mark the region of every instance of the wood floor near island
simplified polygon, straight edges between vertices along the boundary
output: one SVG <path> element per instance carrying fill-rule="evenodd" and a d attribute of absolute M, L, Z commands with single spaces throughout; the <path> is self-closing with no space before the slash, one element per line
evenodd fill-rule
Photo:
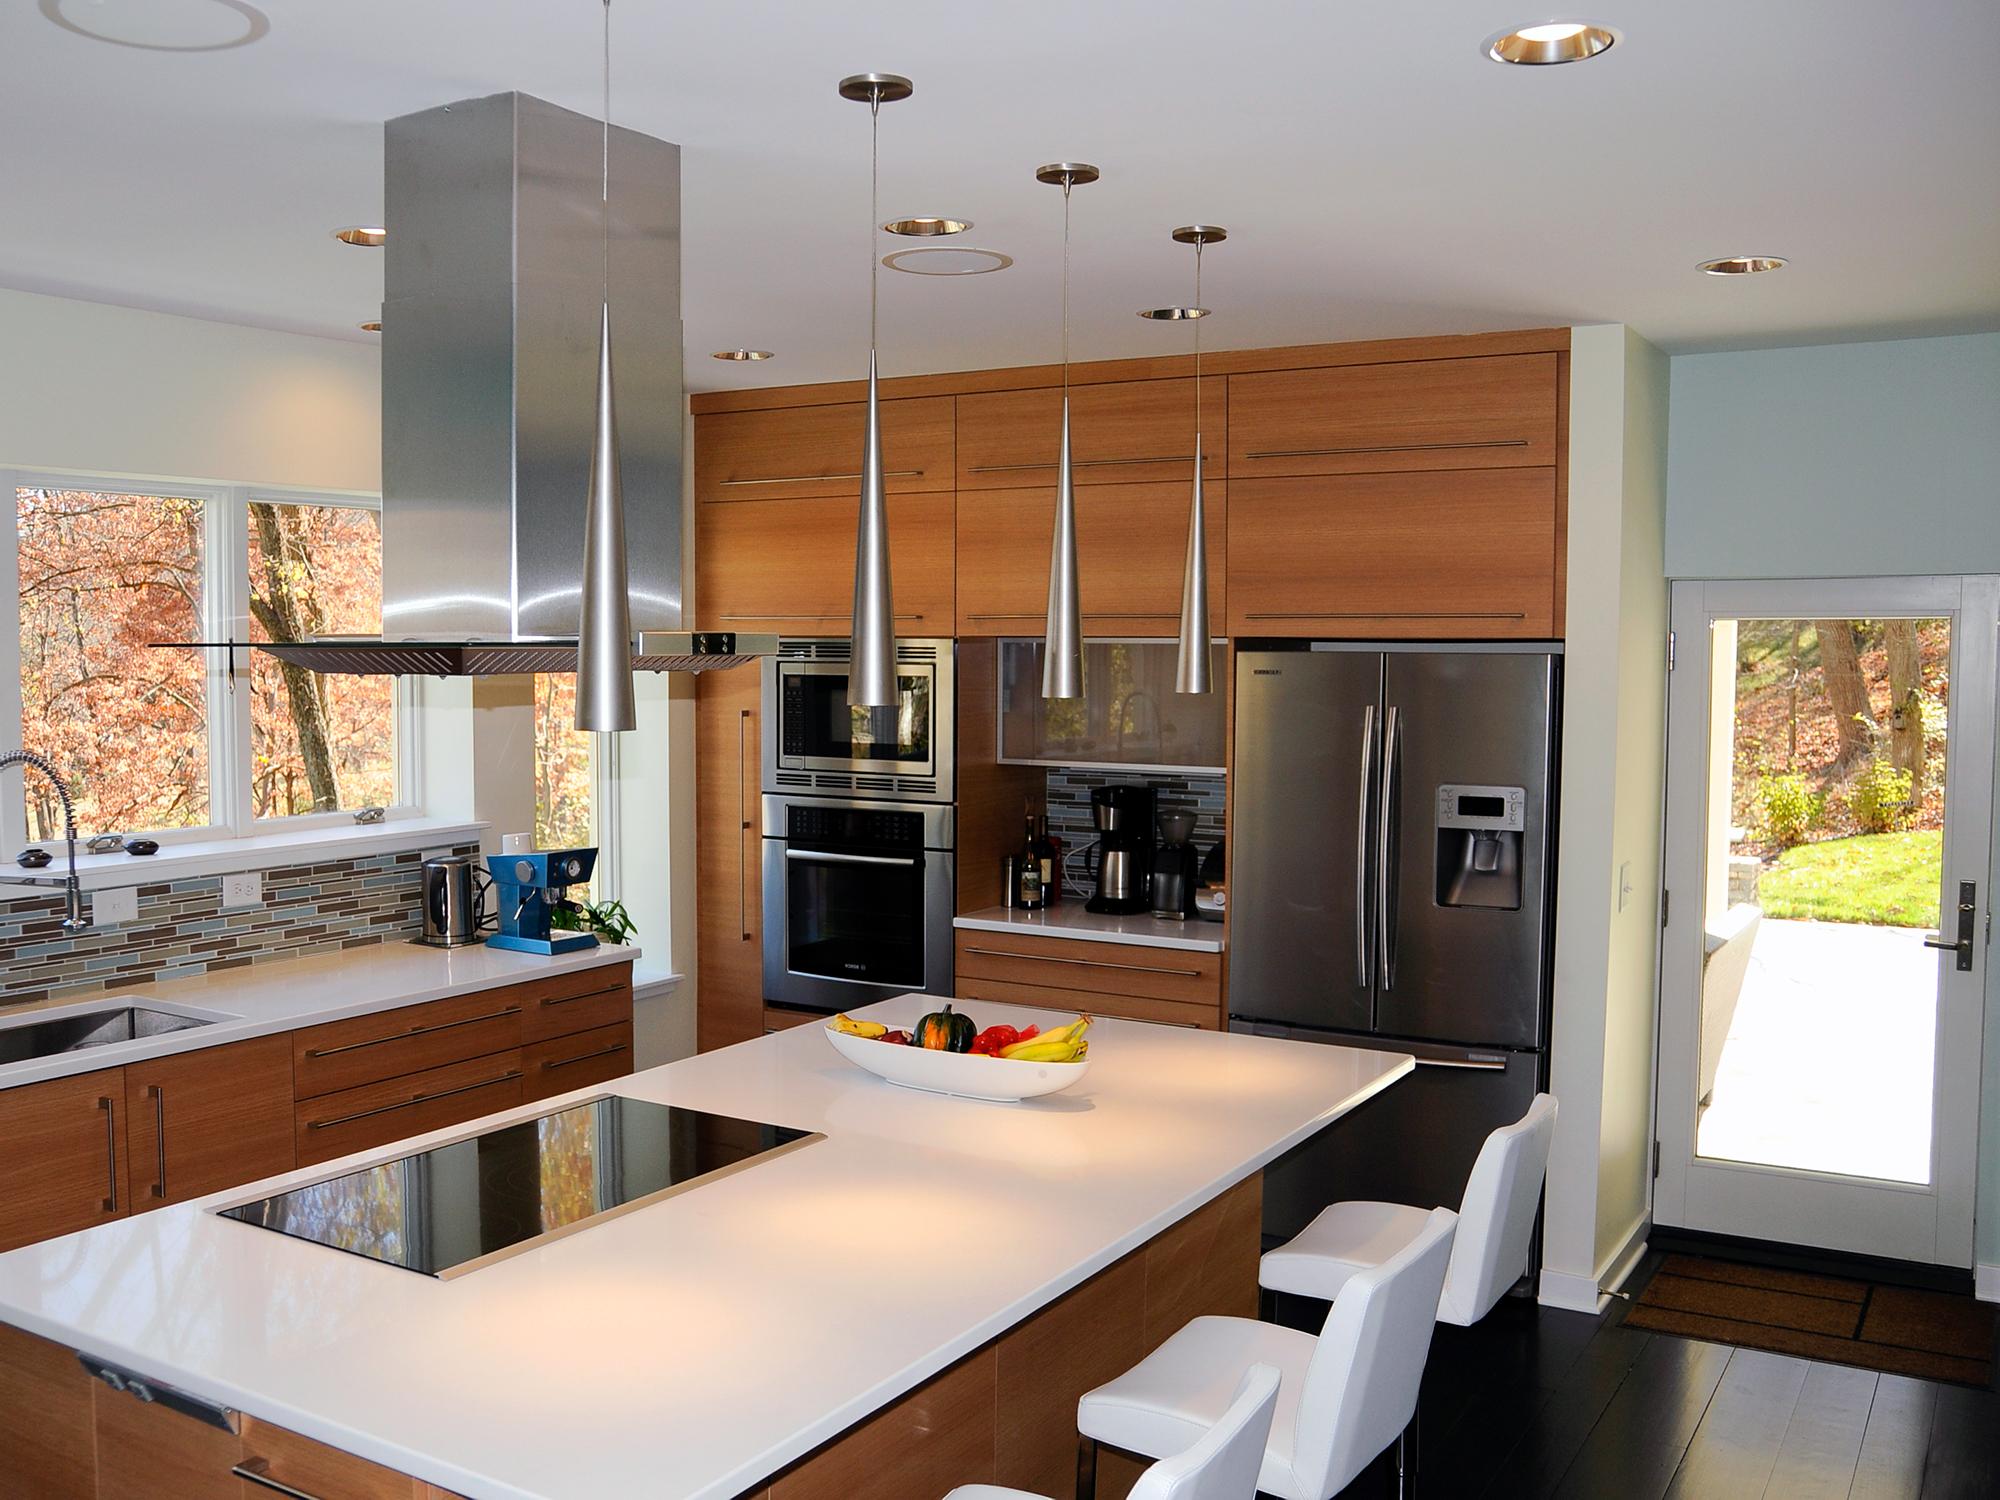
<path fill-rule="evenodd" d="M 1621 1305 L 1601 1319 L 1510 1298 L 1474 1329 L 1438 1325 L 1420 1402 L 1418 1500 L 1757 1500 L 1974 1500 L 2000 1496 L 2000 1393 L 1627 1328 Z M 1379 1460 L 1340 1500 L 1374 1500 L 1395 1493 L 1393 1471 Z M 1303 1303 L 1280 1307 L 1285 1322 L 1302 1323 L 1312 1311 Z"/>

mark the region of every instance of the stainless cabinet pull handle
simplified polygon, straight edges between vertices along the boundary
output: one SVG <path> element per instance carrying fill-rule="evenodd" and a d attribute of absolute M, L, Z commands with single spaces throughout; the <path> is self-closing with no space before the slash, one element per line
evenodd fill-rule
<path fill-rule="evenodd" d="M 753 828 L 747 812 L 747 775 L 748 767 L 747 734 L 751 710 L 739 710 L 739 848 L 739 936 L 741 941 L 750 941 L 752 936 L 747 920 L 747 877 L 748 861 L 743 846 L 742 834 Z"/>
<path fill-rule="evenodd" d="M 1398 873 L 1393 860 L 1395 823 L 1397 808 L 1401 722 L 1399 708 L 1392 706 L 1387 709 L 1384 736 L 1377 847 L 1377 933 L 1378 963 L 1383 992 L 1393 989 L 1395 967 L 1395 886 Z"/>
<path fill-rule="evenodd" d="M 148 1094 L 155 1106 L 156 1158 L 156 1181 L 151 1190 L 153 1198 L 164 1199 L 166 1195 L 167 1173 L 167 1155 L 164 1113 L 165 1090 L 163 1085 L 156 1084 L 148 1086 Z"/>
<path fill-rule="evenodd" d="M 1410 619 L 1473 620 L 1486 619 L 1519 620 L 1526 618 L 1524 612 L 1489 611 L 1435 612 L 1392 611 L 1255 611 L 1244 614 L 1247 620 L 1277 620 Z"/>
<path fill-rule="evenodd" d="M 415 1096 L 405 1100 L 323 1120 L 310 1121 L 308 1128 L 315 1130 L 332 1127 L 489 1087 L 523 1077 L 521 1070 L 514 1069 L 495 1078 Z"/>
<path fill-rule="evenodd" d="M 1280 450 L 1259 450 L 1246 452 L 1245 459 L 1253 460 L 1377 453 L 1471 450 L 1530 446 L 1527 439 L 1447 442 L 1391 445 L 1368 445 Z"/>
<path fill-rule="evenodd" d="M 1143 611 L 1120 611 L 1086 610 L 1083 614 L 1083 619 L 1169 619 L 1174 617 L 1176 610 L 1163 608 L 1159 610 Z M 1044 619 L 1043 613 L 1015 612 L 968 612 L 966 617 L 972 619 Z"/>
<path fill-rule="evenodd" d="M 619 1043 L 594 1051 L 567 1058 L 542 1063 L 544 1070 L 550 1070 L 627 1051 L 626 1044 Z"/>
<path fill-rule="evenodd" d="M 622 986 L 611 986 L 603 989 L 576 994 L 546 998 L 539 1003 L 544 1007 L 548 1007 L 575 1002 L 617 992 Z"/>
<path fill-rule="evenodd" d="M 1375 706 L 1371 703 L 1364 708 L 1358 800 L 1355 866 L 1356 890 L 1356 987 L 1366 990 L 1370 978 L 1369 922 L 1367 896 L 1369 797 L 1374 774 Z"/>
<path fill-rule="evenodd" d="M 322 1500 L 319 1496 L 286 1484 L 271 1477 L 269 1473 L 269 1461 L 258 1456 L 231 1467 L 230 1474 L 247 1482 L 288 1497 L 292 1500 Z"/>
<path fill-rule="evenodd" d="M 118 1191 L 118 1168 L 115 1125 L 115 1101 L 110 1097 L 99 1097 L 99 1108 L 105 1112 L 106 1124 L 107 1175 L 108 1194 L 102 1201 L 102 1207 L 105 1212 L 116 1212 L 119 1206 Z"/>
<path fill-rule="evenodd" d="M 765 485 L 855 480 L 863 478 L 859 471 L 850 473 L 819 474 L 787 476 L 740 478 L 719 481 L 719 487 L 741 487 Z M 912 477 L 921 477 L 925 471 L 918 469 L 901 471 L 884 471 L 882 477 L 886 479 Z"/>
<path fill-rule="evenodd" d="M 1414 1057 L 1416 1067 L 1485 1071 L 1504 1071 L 1508 1065 L 1506 1059 L 1482 1059 L 1478 1058 L 1456 1059 L 1439 1059 Z"/>
<path fill-rule="evenodd" d="M 963 951 L 970 954 L 1125 971 L 1194 978 L 1202 977 L 1199 970 L 1161 967 L 1146 965 L 1093 960 L 993 949 L 967 945 Z"/>
<path fill-rule="evenodd" d="M 764 614 L 725 614 L 718 618 L 725 622 L 772 620 L 814 621 L 847 620 L 851 617 L 846 614 L 783 613 L 768 613 Z M 921 613 L 899 613 L 893 618 L 909 620 L 922 620 L 926 616 Z"/>
<path fill-rule="evenodd" d="M 1193 455 L 1166 455 L 1158 456 L 1072 460 L 1072 468 L 1173 463 L 1192 463 Z M 1003 464 L 974 465 L 968 470 L 972 473 L 1014 472 L 1057 468 L 1056 459 L 1044 462 L 1022 462 Z"/>
<path fill-rule="evenodd" d="M 909 857 L 879 856 L 826 851 L 801 850 L 788 848 L 784 852 L 785 859 L 791 861 L 882 866 L 913 867 L 919 863 L 917 859 Z"/>
<path fill-rule="evenodd" d="M 448 1022 L 412 1027 L 402 1032 L 337 1046 L 311 1050 L 306 1054 L 308 1058 L 318 1058 L 336 1055 L 410 1038 L 503 1018 L 520 1012 L 520 1005 L 510 1005 L 492 1012 Z"/>

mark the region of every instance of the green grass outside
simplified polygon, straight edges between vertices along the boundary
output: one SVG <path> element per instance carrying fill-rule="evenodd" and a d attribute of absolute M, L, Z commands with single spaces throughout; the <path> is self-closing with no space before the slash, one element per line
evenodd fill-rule
<path fill-rule="evenodd" d="M 1942 834 L 1936 830 L 1849 837 L 1802 845 L 1787 850 L 1759 880 L 1757 901 L 1767 917 L 1933 929 L 1937 923 L 1942 871 Z"/>

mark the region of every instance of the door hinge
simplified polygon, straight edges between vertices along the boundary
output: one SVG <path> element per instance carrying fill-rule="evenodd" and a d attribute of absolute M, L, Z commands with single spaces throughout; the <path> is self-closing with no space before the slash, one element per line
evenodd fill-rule
<path fill-rule="evenodd" d="M 1662 1143 L 1657 1139 L 1653 1142 L 1652 1159 L 1652 1177 L 1657 1180 L 1660 1175 L 1662 1156 Z"/>
<path fill-rule="evenodd" d="M 1660 922 L 1663 930 L 1668 926 L 1670 909 L 1670 891 L 1663 887 L 1661 892 L 1660 909 Z"/>
<path fill-rule="evenodd" d="M 1666 640 L 1666 663 L 1667 669 L 1670 673 L 1675 670 L 1677 657 L 1676 645 L 1677 645 L 1676 631 L 1668 630 Z"/>

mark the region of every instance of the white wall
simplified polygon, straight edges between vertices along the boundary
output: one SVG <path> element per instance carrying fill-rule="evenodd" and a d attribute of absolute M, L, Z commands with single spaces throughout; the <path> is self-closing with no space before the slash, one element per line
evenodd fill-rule
<path fill-rule="evenodd" d="M 1783 578 L 2000 573 L 2000 333 L 1679 357 L 1671 360 L 1672 427 L 1668 486 L 1667 569 L 1674 578 Z M 2000 989 L 1989 950 L 1975 1253 L 1985 1294 L 2000 1300 Z M 1989 905 L 2000 881 L 2000 857 L 1986 887 Z"/>
<path fill-rule="evenodd" d="M 0 289 L 0 467 L 276 486 L 373 494 L 380 488 L 379 352 L 370 346 Z"/>
<path fill-rule="evenodd" d="M 1561 1104 L 1548 1184 L 1541 1297 L 1550 1304 L 1595 1311 L 1601 1286 L 1614 1283 L 1642 1245 L 1650 1213 L 1653 1072 L 1664 744 L 1666 588 L 1663 566 L 1668 364 L 1664 356 L 1621 324 L 1572 329 L 1566 667 L 1552 1039 L 1552 1088 Z"/>

